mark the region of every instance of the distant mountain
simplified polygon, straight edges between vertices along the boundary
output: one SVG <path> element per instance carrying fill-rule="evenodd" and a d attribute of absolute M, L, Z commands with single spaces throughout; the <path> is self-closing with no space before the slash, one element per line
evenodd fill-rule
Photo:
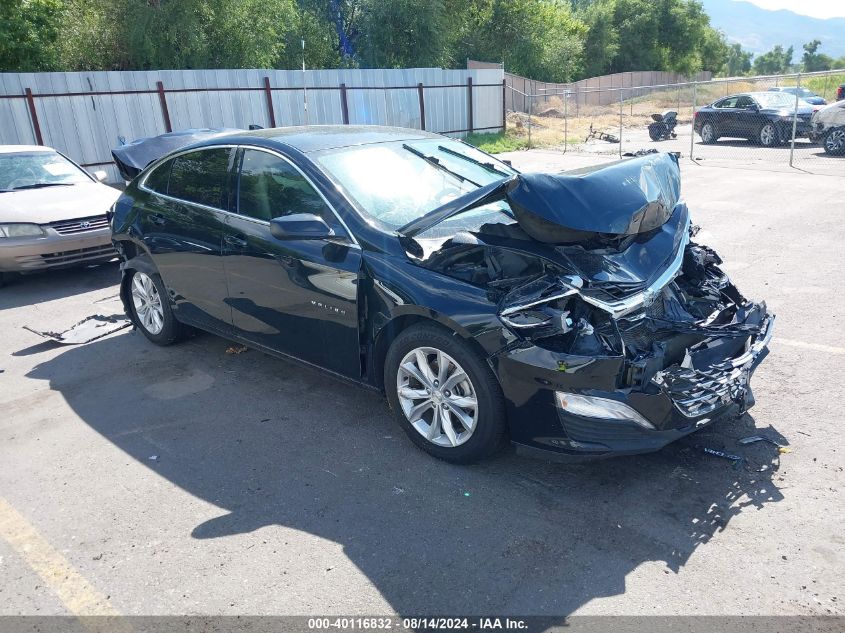
<path fill-rule="evenodd" d="M 803 53 L 802 45 L 818 38 L 822 43 L 818 52 L 823 53 L 835 58 L 845 55 L 845 18 L 820 19 L 797 14 L 786 10 L 773 11 L 764 9 L 748 2 L 733 0 L 700 0 L 711 19 L 711 24 L 725 33 L 729 41 L 740 43 L 744 48 L 757 54 L 766 52 L 779 43 L 785 48 L 792 44 L 795 51 L 793 62 L 797 62 Z"/>

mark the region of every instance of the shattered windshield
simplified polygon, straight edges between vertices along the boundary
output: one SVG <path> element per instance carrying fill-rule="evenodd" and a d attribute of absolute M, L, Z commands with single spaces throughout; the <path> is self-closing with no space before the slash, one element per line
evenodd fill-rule
<path fill-rule="evenodd" d="M 0 154 L 0 191 L 8 191 L 85 183 L 90 181 L 87 175 L 72 163 L 57 153 L 53 152 L 41 151 L 43 152 L 18 152 L 6 154 Z"/>
<path fill-rule="evenodd" d="M 517 172 L 505 164 L 463 143 L 441 139 L 399 143 L 382 143 L 327 151 L 316 158 L 318 163 L 347 194 L 362 212 L 390 228 L 397 229 L 456 198 L 477 188 L 511 176 Z M 482 214 L 504 215 L 499 209 L 490 207 L 471 214 L 477 223 Z"/>

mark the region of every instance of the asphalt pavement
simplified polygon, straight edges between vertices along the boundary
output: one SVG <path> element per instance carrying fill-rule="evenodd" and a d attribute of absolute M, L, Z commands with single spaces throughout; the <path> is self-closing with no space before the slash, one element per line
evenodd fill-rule
<path fill-rule="evenodd" d="M 740 419 L 717 424 L 653 454 L 565 466 L 516 456 L 510 450 L 479 465 L 464 467 L 439 462 L 416 449 L 395 423 L 383 398 L 309 369 L 255 352 L 227 353 L 230 342 L 204 333 L 171 348 L 154 347 L 139 333 L 127 329 L 83 346 L 57 346 L 22 328 L 60 330 L 91 314 L 114 311 L 119 275 L 117 264 L 23 278 L 0 292 L 0 614 L 539 614 L 842 615 L 844 534 L 842 369 L 845 364 L 842 204 L 845 182 L 841 177 L 702 166 L 683 161 L 683 192 L 703 241 L 716 249 L 745 295 L 765 299 L 778 318 L 771 351 L 752 381 L 758 405 Z M 518 168 L 561 169 L 589 164 L 594 158 L 540 151 L 509 154 Z M 768 443 L 740 445 L 739 438 L 761 433 L 789 447 L 787 453 Z M 704 446 L 743 455 L 740 464 L 704 453 Z"/>

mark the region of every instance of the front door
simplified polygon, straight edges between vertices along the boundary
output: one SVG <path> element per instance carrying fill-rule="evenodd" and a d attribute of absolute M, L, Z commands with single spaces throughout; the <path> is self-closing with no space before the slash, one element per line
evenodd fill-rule
<path fill-rule="evenodd" d="M 244 338 L 350 377 L 361 378 L 358 330 L 358 278 L 362 254 L 323 197 L 293 164 L 278 154 L 258 149 L 242 149 L 239 156 L 239 174 L 233 211 L 227 220 L 223 243 L 224 260 L 229 292 L 227 303 L 232 309 L 233 324 Z M 294 213 L 312 213 L 320 216 L 334 229 L 339 239 L 325 240 L 278 240 L 270 234 L 269 219 Z"/>

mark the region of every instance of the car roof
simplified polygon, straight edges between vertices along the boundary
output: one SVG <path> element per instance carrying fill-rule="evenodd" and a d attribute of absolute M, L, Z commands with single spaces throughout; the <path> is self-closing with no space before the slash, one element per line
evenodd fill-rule
<path fill-rule="evenodd" d="M 5 154 L 25 152 L 56 152 L 53 148 L 37 145 L 0 145 L 0 154 Z"/>
<path fill-rule="evenodd" d="M 215 137 L 214 142 L 247 142 L 251 139 L 279 142 L 305 153 L 367 144 L 438 138 L 443 138 L 439 135 L 416 129 L 369 125 L 309 125 L 266 129 Z"/>

